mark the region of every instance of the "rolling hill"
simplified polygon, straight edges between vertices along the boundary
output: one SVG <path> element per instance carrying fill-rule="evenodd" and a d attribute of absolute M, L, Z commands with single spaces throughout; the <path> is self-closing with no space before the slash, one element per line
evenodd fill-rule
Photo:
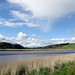
<path fill-rule="evenodd" d="M 0 49 L 75 49 L 75 43 L 68 43 L 58 44 L 50 45 L 43 47 L 38 47 L 30 48 L 21 46 L 23 45 L 17 44 L 13 44 L 4 42 L 0 42 Z"/>
<path fill-rule="evenodd" d="M 40 49 L 75 49 L 75 43 L 65 43 L 63 44 L 56 44 L 43 47 L 37 47 L 38 49 L 42 48 Z"/>

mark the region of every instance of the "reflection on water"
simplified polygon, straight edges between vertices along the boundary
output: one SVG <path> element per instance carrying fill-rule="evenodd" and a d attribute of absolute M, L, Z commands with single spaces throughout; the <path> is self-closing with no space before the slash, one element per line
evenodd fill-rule
<path fill-rule="evenodd" d="M 23 60 L 32 59 L 45 57 L 56 56 L 54 54 L 52 55 L 53 54 L 49 55 L 43 55 L 39 54 L 41 55 L 16 55 L 4 56 L 0 56 L 0 62 L 6 63 L 7 62 L 17 60 Z"/>
<path fill-rule="evenodd" d="M 64 54 L 66 54 L 75 53 L 75 52 L 42 52 L 38 51 L 40 52 L 0 52 L 0 62 L 5 63 L 10 61 L 21 60 L 33 59 L 38 58 L 48 57 L 61 55 Z"/>

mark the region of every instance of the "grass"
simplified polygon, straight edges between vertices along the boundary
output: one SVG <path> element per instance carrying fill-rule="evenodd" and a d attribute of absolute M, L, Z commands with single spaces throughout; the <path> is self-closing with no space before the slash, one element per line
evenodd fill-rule
<path fill-rule="evenodd" d="M 75 42 L 74 44 L 70 44 L 60 47 L 57 48 L 59 49 L 75 49 Z"/>
<path fill-rule="evenodd" d="M 54 70 L 52 72 L 52 68 L 46 67 L 40 67 L 38 71 L 36 70 L 38 69 L 34 69 L 31 71 L 27 70 L 23 65 L 19 66 L 17 70 L 15 75 L 75 75 L 75 61 L 71 62 L 73 61 L 65 63 L 59 64 L 61 63 L 56 63 L 54 67 Z M 8 72 L 3 75 L 12 75 L 11 70 L 8 71 Z"/>
<path fill-rule="evenodd" d="M 53 75 L 75 75 L 75 65 L 71 65 L 71 67 L 67 68 L 69 67 L 66 67 L 61 69 L 57 72 L 53 73 Z M 70 66 L 70 65 L 69 65 L 69 66 Z"/>
<path fill-rule="evenodd" d="M 68 54 L 66 55 L 57 56 L 55 57 L 45 58 L 32 60 L 20 61 L 11 62 L 2 66 L 0 70 L 1 72 L 0 71 L 1 75 L 75 75 L 75 71 L 74 73 L 75 67 L 75 54 Z"/>
<path fill-rule="evenodd" d="M 75 43 L 64 43 L 62 44 L 56 44 L 43 47 L 39 47 L 40 50 L 40 48 L 43 49 L 73 49 L 74 51 L 75 47 Z"/>
<path fill-rule="evenodd" d="M 26 70 L 24 66 L 22 65 L 23 66 L 19 66 L 18 70 L 16 71 L 16 75 L 22 75 L 26 74 Z"/>

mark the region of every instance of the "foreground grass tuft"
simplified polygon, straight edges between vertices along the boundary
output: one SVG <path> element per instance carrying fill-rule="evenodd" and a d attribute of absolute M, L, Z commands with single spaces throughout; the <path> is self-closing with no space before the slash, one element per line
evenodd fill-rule
<path fill-rule="evenodd" d="M 19 66 L 18 71 L 17 69 L 16 75 L 25 75 L 26 73 L 25 67 L 23 66 Z"/>

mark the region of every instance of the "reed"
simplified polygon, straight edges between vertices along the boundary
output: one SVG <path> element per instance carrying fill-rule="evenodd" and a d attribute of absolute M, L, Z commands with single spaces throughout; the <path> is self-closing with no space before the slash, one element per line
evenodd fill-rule
<path fill-rule="evenodd" d="M 47 67 L 49 70 L 51 70 L 53 73 L 55 68 L 56 69 L 56 68 L 60 68 L 59 65 L 56 65 L 57 61 L 59 64 L 62 64 L 62 63 L 67 63 L 67 62 L 75 61 L 75 54 L 66 54 L 67 55 L 55 56 L 55 57 L 39 58 L 39 59 L 34 59 L 34 60 L 23 60 L 23 61 L 14 61 L 14 62 L 9 62 L 10 63 L 4 64 L 4 65 L 0 64 L 1 67 L 0 67 L 0 73 L 1 73 L 1 75 L 19 75 L 19 74 L 17 74 L 19 70 L 20 72 L 22 71 L 25 72 L 25 75 L 28 73 L 34 70 L 37 70 L 35 72 L 37 71 L 38 72 L 40 70 L 41 67 L 46 68 Z M 64 67 L 64 64 L 61 66 L 63 68 Z M 56 65 L 56 66 L 55 66 Z M 11 74 L 10 74 L 11 73 Z M 24 75 L 24 74 L 23 74 Z"/>

